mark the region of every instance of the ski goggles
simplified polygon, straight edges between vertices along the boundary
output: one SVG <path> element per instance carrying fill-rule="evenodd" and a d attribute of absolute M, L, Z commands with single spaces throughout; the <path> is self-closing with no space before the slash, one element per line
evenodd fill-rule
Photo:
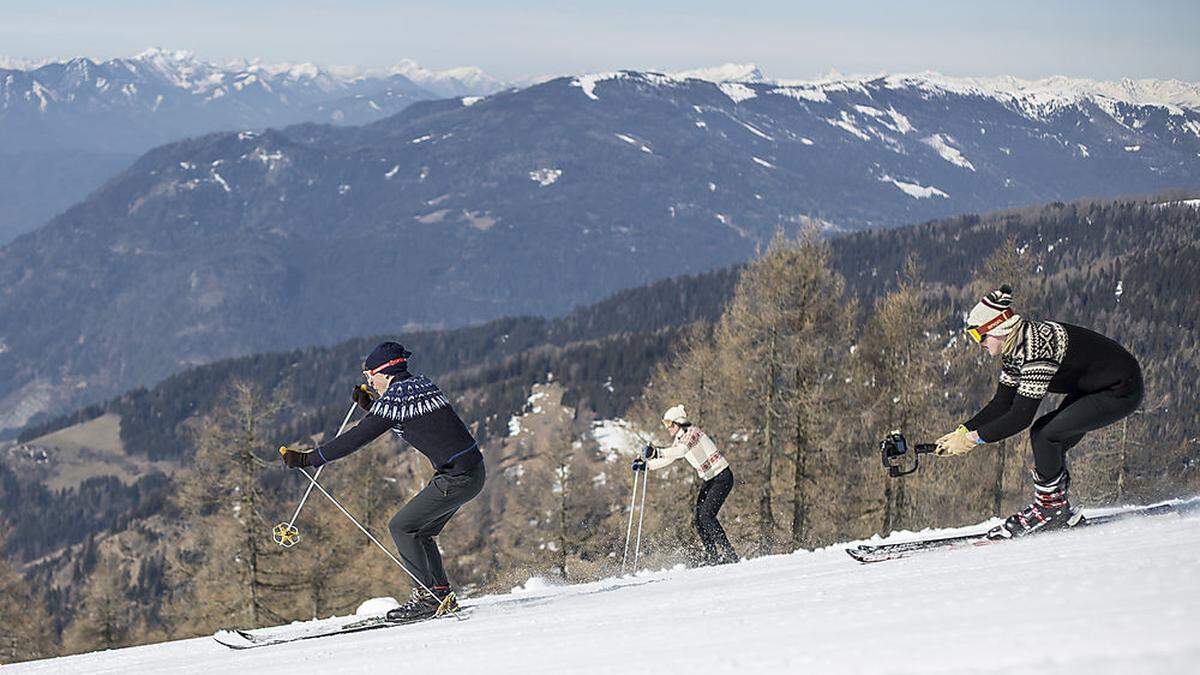
<path fill-rule="evenodd" d="M 978 343 L 982 342 L 983 337 L 990 331 L 999 325 L 1011 318 L 1014 314 L 1011 309 L 1005 309 L 994 318 L 979 326 L 975 327 L 968 327 L 965 332 Z"/>
<path fill-rule="evenodd" d="M 369 379 L 369 378 L 378 374 L 382 371 L 390 367 L 401 363 L 405 363 L 407 359 L 403 357 L 397 358 L 380 365 L 371 370 L 364 370 L 364 376 Z"/>

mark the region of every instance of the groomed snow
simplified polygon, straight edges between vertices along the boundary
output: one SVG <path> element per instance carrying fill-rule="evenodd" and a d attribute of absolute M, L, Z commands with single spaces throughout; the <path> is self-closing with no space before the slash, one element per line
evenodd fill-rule
<path fill-rule="evenodd" d="M 1195 631 L 1200 621 L 1200 516 L 1159 516 L 983 547 L 931 552 L 872 565 L 855 564 L 838 546 L 816 551 L 766 557 L 717 568 L 656 570 L 587 584 L 559 585 L 537 577 L 508 593 L 471 599 L 476 608 L 468 621 L 443 620 L 243 651 L 231 651 L 207 637 L 14 665 L 5 673 L 254 673 L 260 675 L 307 673 L 415 672 L 552 674 L 657 672 L 752 673 L 1041 673 L 1051 663 L 1055 674 L 1194 673 L 1200 650 Z M 647 508 L 659 508 L 651 494 Z"/>

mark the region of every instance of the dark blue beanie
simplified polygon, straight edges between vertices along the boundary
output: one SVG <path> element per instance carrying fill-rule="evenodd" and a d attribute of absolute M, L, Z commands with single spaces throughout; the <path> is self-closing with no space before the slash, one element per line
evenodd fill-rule
<path fill-rule="evenodd" d="M 396 342 L 389 341 L 380 344 L 374 348 L 364 361 L 363 370 L 370 371 L 390 362 L 399 360 L 398 362 L 380 371 L 381 374 L 394 375 L 407 372 L 407 366 L 406 359 L 412 354 L 404 346 Z"/>

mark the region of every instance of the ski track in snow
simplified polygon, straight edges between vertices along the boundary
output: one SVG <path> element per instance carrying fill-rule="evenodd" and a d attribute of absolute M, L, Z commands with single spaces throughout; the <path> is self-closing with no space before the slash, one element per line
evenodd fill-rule
<path fill-rule="evenodd" d="M 444 620 L 242 651 L 231 651 L 207 637 L 6 666 L 5 673 L 201 673 L 250 672 L 260 675 L 318 672 L 609 673 L 652 672 L 1033 673 L 1053 663 L 1055 675 L 1194 671 L 1200 652 L 1195 632 L 1200 620 L 1200 515 L 1159 516 L 988 546 L 933 552 L 872 565 L 855 564 L 838 545 L 817 551 L 765 557 L 722 568 L 659 570 L 586 584 L 556 586 L 535 579 L 511 593 L 478 598 L 470 621 Z M 913 539 L 913 533 L 900 533 L 891 539 Z"/>

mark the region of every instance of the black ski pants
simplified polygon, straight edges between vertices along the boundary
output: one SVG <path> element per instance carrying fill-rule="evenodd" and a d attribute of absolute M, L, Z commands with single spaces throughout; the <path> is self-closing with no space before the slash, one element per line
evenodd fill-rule
<path fill-rule="evenodd" d="M 437 472 L 430 482 L 391 519 L 389 528 L 401 559 L 409 571 L 429 588 L 447 587 L 449 583 L 435 538 L 460 507 L 478 495 L 487 477 L 483 461 L 460 473 L 452 474 Z"/>
<path fill-rule="evenodd" d="M 736 562 L 738 556 L 716 516 L 733 487 L 734 479 L 732 470 L 727 467 L 715 477 L 703 483 L 698 496 L 695 508 L 695 526 L 705 550 L 707 564 L 718 564 Z"/>
<path fill-rule="evenodd" d="M 1040 480 L 1050 481 L 1058 477 L 1064 469 L 1066 452 L 1080 442 L 1086 433 L 1109 425 L 1133 413 L 1141 403 L 1143 393 L 1140 375 L 1132 384 L 1117 391 L 1104 391 L 1082 395 L 1068 395 L 1057 409 L 1037 419 L 1031 427 L 1030 438 L 1034 456 L 1036 471 Z"/>

